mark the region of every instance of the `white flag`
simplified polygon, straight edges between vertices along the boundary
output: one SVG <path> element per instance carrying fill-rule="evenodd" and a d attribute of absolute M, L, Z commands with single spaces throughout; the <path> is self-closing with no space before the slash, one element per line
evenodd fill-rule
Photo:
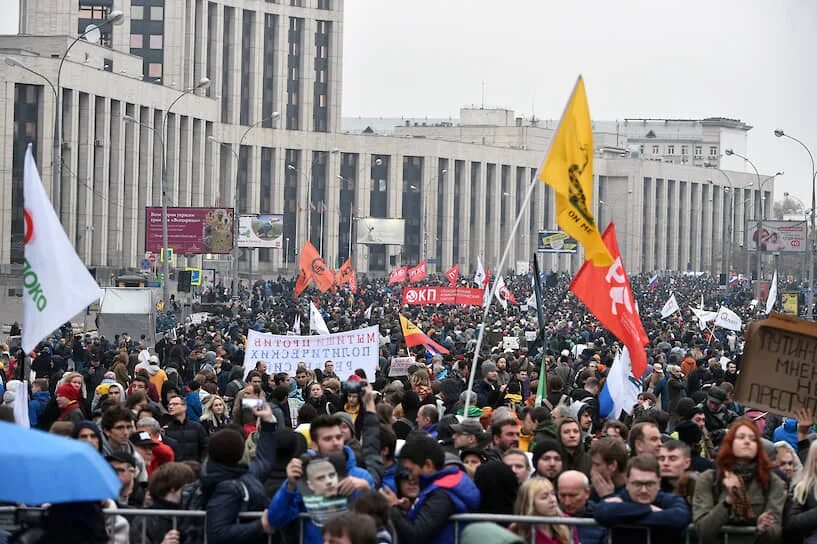
<path fill-rule="evenodd" d="M 23 272 L 24 300 L 24 317 L 22 335 L 22 349 L 28 355 L 40 341 L 102 296 L 102 291 L 78 256 L 63 229 L 44 188 L 29 144 L 25 154 L 24 175 L 25 258 Z"/>
<path fill-rule="evenodd" d="M 473 280 L 478 286 L 482 286 L 485 280 L 486 275 L 479 255 L 477 258 L 477 268 Z"/>
<path fill-rule="evenodd" d="M 28 381 L 21 381 L 17 386 L 13 407 L 13 412 L 15 423 L 26 428 L 30 428 L 29 414 L 28 403 L 29 405 L 28 392 Z"/>
<path fill-rule="evenodd" d="M 766 313 L 770 314 L 776 302 L 777 298 L 777 284 L 778 280 L 777 271 L 775 271 L 771 285 L 766 303 Z"/>
<path fill-rule="evenodd" d="M 629 414 L 632 410 L 642 389 L 638 380 L 632 376 L 632 367 L 628 349 L 624 346 L 617 354 L 609 370 L 607 379 L 599 396 L 600 414 L 609 419 L 618 419 L 622 411 Z"/>
<path fill-rule="evenodd" d="M 495 288 L 495 298 L 499 301 L 503 308 L 507 310 L 508 302 L 504 294 L 506 289 L 504 279 L 501 274 L 496 277 L 495 283 L 497 284 Z"/>
<path fill-rule="evenodd" d="M 370 320 L 373 306 L 373 304 L 366 309 L 364 313 L 364 317 L 366 320 Z"/>
<path fill-rule="evenodd" d="M 742 321 L 739 316 L 725 306 L 721 306 L 717 312 L 717 316 L 714 323 L 715 326 L 719 326 L 731 330 L 740 331 L 742 327 Z"/>
<path fill-rule="evenodd" d="M 690 308 L 698 320 L 699 322 L 699 326 L 701 330 L 707 329 L 707 323 L 714 320 L 717 316 L 717 312 L 703 310 L 690 306 Z"/>
<path fill-rule="evenodd" d="M 301 335 L 301 319 L 299 314 L 297 314 L 292 327 L 292 332 L 299 336 Z"/>
<path fill-rule="evenodd" d="M 676 312 L 680 310 L 679 306 L 675 297 L 674 292 L 669 299 L 665 304 L 662 309 L 661 314 L 662 319 L 665 319 Z"/>
<path fill-rule="evenodd" d="M 321 335 L 329 335 L 330 333 L 328 328 L 324 320 L 319 311 L 312 301 L 310 301 L 310 330 L 314 333 Z"/>

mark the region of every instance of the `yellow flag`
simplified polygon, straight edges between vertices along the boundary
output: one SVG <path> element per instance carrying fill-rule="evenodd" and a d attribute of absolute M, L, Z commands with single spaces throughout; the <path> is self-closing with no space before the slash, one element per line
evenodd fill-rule
<path fill-rule="evenodd" d="M 558 225 L 568 234 L 575 238 L 584 248 L 587 259 L 591 259 L 595 266 L 611 266 L 613 260 L 602 239 L 592 213 L 593 169 L 593 145 L 591 121 L 583 80 L 580 75 L 552 142 L 549 153 L 540 172 L 540 180 L 553 188 L 556 194 L 556 211 Z"/>

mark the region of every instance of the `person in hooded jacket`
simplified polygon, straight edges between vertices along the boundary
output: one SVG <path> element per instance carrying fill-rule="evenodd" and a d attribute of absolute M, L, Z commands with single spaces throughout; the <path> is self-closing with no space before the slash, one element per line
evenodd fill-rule
<path fill-rule="evenodd" d="M 238 520 L 238 514 L 243 511 L 263 511 L 268 503 L 263 484 L 273 469 L 276 452 L 276 422 L 270 407 L 265 404 L 262 408 L 254 410 L 254 415 L 261 420 L 259 438 L 256 447 L 256 454 L 248 467 L 238 465 L 244 454 L 245 441 L 241 433 L 233 429 L 223 429 L 211 436 L 208 445 L 208 459 L 202 468 L 202 491 L 206 499 L 206 526 L 207 542 L 211 544 L 262 543 L 267 541 L 266 534 L 270 529 L 266 510 L 259 521 Z"/>
<path fill-rule="evenodd" d="M 161 391 L 163 384 L 167 381 L 168 377 L 164 370 L 161 369 L 159 365 L 159 359 L 157 355 L 151 355 L 146 362 L 141 362 L 135 366 L 135 371 L 143 370 L 147 371 L 150 382 L 154 385 L 157 391 Z"/>
<path fill-rule="evenodd" d="M 445 454 L 441 445 L 427 435 L 419 433 L 411 433 L 401 451 L 401 461 L 405 469 L 420 480 L 420 493 L 412 507 L 406 513 L 400 506 L 406 506 L 406 499 L 398 499 L 397 495 L 385 486 L 380 490 L 392 507 L 391 518 L 401 542 L 421 542 L 437 544 L 455 543 L 455 526 L 449 519 L 452 514 L 475 512 L 479 508 L 481 496 L 478 488 L 462 469 L 457 465 L 445 466 Z"/>
<path fill-rule="evenodd" d="M 79 403 L 81 392 L 76 387 L 69 383 L 65 383 L 56 388 L 55 398 L 60 410 L 58 421 L 70 421 L 75 425 L 84 420 L 85 418 Z"/>

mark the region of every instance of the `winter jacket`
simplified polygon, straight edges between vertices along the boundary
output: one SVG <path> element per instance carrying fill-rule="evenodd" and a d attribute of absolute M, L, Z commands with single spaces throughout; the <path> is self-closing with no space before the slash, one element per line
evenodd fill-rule
<path fill-rule="evenodd" d="M 580 544 L 607 544 L 607 529 L 598 525 L 583 525 L 575 527 Z M 584 511 L 578 513 L 572 517 L 583 518 L 593 518 L 595 503 L 591 502 L 587 502 Z"/>
<path fill-rule="evenodd" d="M 130 526 L 130 541 L 135 543 L 154 544 L 161 544 L 167 532 L 174 528 L 173 518 L 169 516 L 154 516 L 138 516 L 131 519 Z M 176 510 L 180 509 L 180 504 L 154 498 L 153 497 L 151 506 L 148 510 L 152 509 L 161 510 Z M 185 544 L 184 536 L 182 537 L 181 544 Z M 182 519 L 177 517 L 177 522 Z M 144 540 L 142 540 L 142 534 L 144 534 Z"/>
<path fill-rule="evenodd" d="M 528 446 L 528 451 L 533 451 L 537 443 L 540 443 L 545 440 L 552 440 L 557 441 L 557 435 L 556 426 L 552 419 L 544 419 L 546 420 L 539 421 L 534 431 L 534 435 Z"/>
<path fill-rule="evenodd" d="M 478 383 L 474 384 L 473 391 L 477 394 L 476 405 L 479 407 L 484 407 L 492 405 L 492 394 L 498 391 L 498 387 L 494 384 L 491 384 L 481 379 Z"/>
<path fill-rule="evenodd" d="M 240 466 L 229 466 L 209 461 L 203 466 L 201 479 L 203 495 L 207 498 L 207 519 L 206 523 L 207 539 L 208 544 L 263 543 L 268 542 L 260 521 L 237 522 L 237 516 L 242 511 L 263 511 L 268 504 L 263 484 L 271 471 L 275 460 L 276 436 L 274 423 L 263 422 L 260 427 L 259 437 L 256 447 L 256 455 L 248 467 Z M 234 480 L 238 481 L 245 486 L 235 485 Z"/>
<path fill-rule="evenodd" d="M 300 514 L 307 511 L 299 490 L 290 491 L 285 481 L 280 487 L 273 497 L 268 507 L 268 520 L 271 526 L 281 529 L 298 518 Z M 346 458 L 347 475 L 366 480 L 372 489 L 376 488 L 375 483 L 368 471 L 357 466 L 357 461 L 352 449 L 344 445 L 344 451 Z M 303 522 L 304 532 L 302 541 L 306 544 L 321 544 L 323 540 L 321 529 L 314 524 L 310 518 Z"/>
<path fill-rule="evenodd" d="M 730 508 L 725 502 L 716 480 L 716 473 L 714 468 L 700 474 L 696 482 L 693 503 L 693 521 L 701 544 L 706 544 L 726 541 L 719 530 L 725 525 L 747 524 L 734 518 Z M 769 543 L 780 541 L 782 512 L 786 496 L 785 483 L 772 472 L 769 490 L 765 492 L 756 478 L 750 482 L 747 491 L 752 508 L 756 515 L 768 510 L 775 516 L 775 524 L 765 533 L 756 539 L 755 535 L 731 534 L 728 539 L 729 544 Z"/>
<path fill-rule="evenodd" d="M 618 494 L 623 502 L 611 502 L 603 501 L 593 505 L 593 517 L 600 524 L 611 529 L 612 544 L 633 544 L 641 542 L 658 542 L 665 544 L 685 542 L 686 529 L 692 519 L 689 507 L 683 497 L 659 491 L 653 504 L 662 510 L 657 512 L 652 510 L 650 505 L 632 502 L 626 490 Z M 621 525 L 628 526 L 639 526 L 636 528 L 616 528 Z M 645 529 L 649 529 L 649 534 Z"/>
<path fill-rule="evenodd" d="M 45 411 L 47 405 L 51 398 L 51 394 L 47 391 L 39 391 L 35 393 L 29 403 L 29 420 L 31 428 L 38 428 L 38 422 L 41 416 Z"/>
<path fill-rule="evenodd" d="M 392 508 L 391 517 L 396 529 L 400 542 L 416 542 L 438 544 L 454 543 L 456 539 L 454 523 L 449 521 L 451 515 L 476 511 L 480 504 L 480 492 L 468 475 L 456 466 L 449 466 L 429 476 L 420 476 L 420 494 L 409 512 L 405 513 L 397 507 Z M 461 531 L 464 524 L 459 524 Z"/>
<path fill-rule="evenodd" d="M 186 416 L 188 420 L 198 423 L 203 410 L 200 394 L 198 390 L 189 391 L 185 396 L 186 404 Z"/>
<path fill-rule="evenodd" d="M 806 502 L 802 504 L 790 496 L 784 509 L 783 520 L 784 541 L 794 543 L 805 543 L 808 538 L 811 543 L 817 540 L 817 499 L 814 488 L 810 488 L 805 496 Z"/>
<path fill-rule="evenodd" d="M 564 466 L 564 470 L 576 470 L 582 472 L 589 477 L 592 463 L 590 455 L 584 450 L 584 446 L 580 443 L 572 454 L 563 448 L 564 452 L 563 456 Z"/>
<path fill-rule="evenodd" d="M 791 445 L 795 452 L 798 452 L 797 424 L 797 420 L 792 418 L 785 418 L 783 424 L 775 429 L 773 436 L 773 442 L 784 441 Z"/>
<path fill-rule="evenodd" d="M 181 423 L 174 417 L 164 428 L 166 435 L 176 441 L 175 450 L 177 462 L 190 460 L 202 462 L 206 456 L 208 437 L 206 432 L 203 427 L 199 424 L 186 419 Z"/>

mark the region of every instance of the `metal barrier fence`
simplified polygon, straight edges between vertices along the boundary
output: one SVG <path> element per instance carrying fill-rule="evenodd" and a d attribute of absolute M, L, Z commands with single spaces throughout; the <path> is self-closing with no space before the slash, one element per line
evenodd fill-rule
<path fill-rule="evenodd" d="M 476 514 L 457 514 L 448 518 L 455 523 L 455 543 L 459 544 L 460 524 L 476 522 L 493 522 L 503 524 L 547 524 L 566 525 L 575 527 L 588 526 L 598 527 L 600 525 L 592 518 L 552 517 Z M 108 516 L 122 516 L 130 521 L 136 518 L 161 517 L 171 518 L 173 530 L 178 528 L 180 518 L 201 518 L 206 520 L 206 511 L 138 509 L 105 509 L 104 514 Z M 720 531 L 724 536 L 724 544 L 728 544 L 729 534 L 755 534 L 755 526 L 723 526 Z M 21 511 L 43 511 L 39 508 L 7 506 L 0 508 L 0 518 L 7 518 Z M 262 512 L 243 512 L 238 515 L 239 519 L 254 520 L 261 518 Z M 651 533 L 648 528 L 633 526 L 617 526 L 622 529 L 638 529 L 646 531 L 646 543 L 651 544 Z M 143 544 L 147 543 L 146 526 L 143 522 L 139 541 L 131 540 L 131 544 Z M 299 543 L 303 544 L 303 521 L 310 518 L 305 514 L 300 516 Z M 695 534 L 694 526 L 690 524 L 687 528 L 685 543 L 690 544 L 690 537 Z M 536 533 L 532 530 L 531 543 L 536 544 Z M 612 531 L 608 531 L 608 542 L 612 541 Z M 272 542 L 273 534 L 267 538 L 268 543 Z M 5 529 L 14 529 L 6 523 Z M 204 544 L 208 541 L 205 533 Z"/>

